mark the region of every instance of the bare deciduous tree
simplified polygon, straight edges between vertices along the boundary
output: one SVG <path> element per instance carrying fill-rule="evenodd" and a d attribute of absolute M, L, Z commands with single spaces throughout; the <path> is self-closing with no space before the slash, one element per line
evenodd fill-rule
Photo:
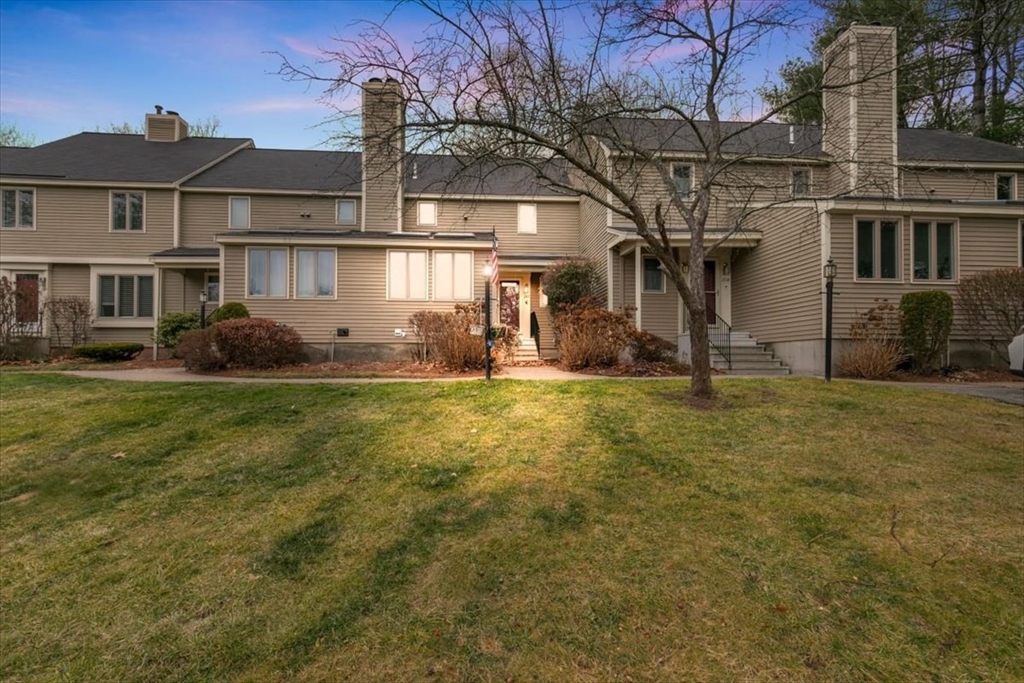
<path fill-rule="evenodd" d="M 350 101 L 368 78 L 386 76 L 402 82 L 406 113 L 390 134 L 406 141 L 406 151 L 450 154 L 467 174 L 505 165 L 525 166 L 546 187 L 580 198 L 634 232 L 657 258 L 685 304 L 691 337 L 692 394 L 712 396 L 709 340 L 704 289 L 704 261 L 728 239 L 742 232 L 751 214 L 791 197 L 784 156 L 799 157 L 818 144 L 801 129 L 787 145 L 760 136 L 761 124 L 806 94 L 798 92 L 752 121 L 728 121 L 736 103 L 749 103 L 752 89 L 743 87 L 742 66 L 777 32 L 796 26 L 799 7 L 784 0 L 699 0 L 653 4 L 640 0 L 611 0 L 567 5 L 540 0 L 536 3 L 418 0 L 414 4 L 433 19 L 414 43 L 407 44 L 384 23 L 362 23 L 357 36 L 340 38 L 318 66 L 296 65 L 283 57 L 281 72 L 286 78 L 323 83 L 326 102 Z M 772 155 L 778 172 L 749 173 L 743 165 Z M 687 179 L 673 172 L 673 162 L 685 159 L 694 165 Z M 337 143 L 358 149 L 358 132 L 340 134 Z M 338 110 L 340 120 L 359 112 Z M 685 254 L 677 248 L 685 240 Z"/>

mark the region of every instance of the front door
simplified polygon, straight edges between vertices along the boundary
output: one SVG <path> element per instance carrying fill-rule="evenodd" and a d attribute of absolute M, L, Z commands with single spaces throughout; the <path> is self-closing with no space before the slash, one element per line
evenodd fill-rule
<path fill-rule="evenodd" d="M 520 314 L 519 305 L 520 283 L 516 280 L 500 281 L 500 323 L 505 326 L 514 329 L 518 331 L 520 326 Z"/>
<path fill-rule="evenodd" d="M 707 322 L 710 326 L 716 324 L 717 318 L 717 294 L 716 271 L 716 265 L 715 261 L 704 261 L 704 278 L 705 300 Z"/>
<path fill-rule="evenodd" d="M 39 275 L 35 273 L 17 273 L 15 277 L 16 303 L 16 321 L 24 329 L 32 331 L 38 330 L 40 320 L 39 291 Z"/>

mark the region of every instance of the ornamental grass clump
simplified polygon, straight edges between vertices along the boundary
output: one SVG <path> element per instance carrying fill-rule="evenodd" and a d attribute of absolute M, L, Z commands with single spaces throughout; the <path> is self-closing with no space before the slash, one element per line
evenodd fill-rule
<path fill-rule="evenodd" d="M 906 356 L 900 336 L 901 312 L 897 306 L 885 300 L 881 300 L 877 305 L 866 311 L 858 313 L 850 326 L 850 346 L 838 359 L 837 363 L 840 373 L 846 377 L 877 380 L 890 378 Z"/>

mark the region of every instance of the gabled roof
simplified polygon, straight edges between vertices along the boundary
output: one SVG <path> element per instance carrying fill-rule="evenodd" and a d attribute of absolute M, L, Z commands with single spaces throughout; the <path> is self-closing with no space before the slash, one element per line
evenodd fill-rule
<path fill-rule="evenodd" d="M 925 161 L 1024 164 L 1024 150 L 1010 145 L 938 129 L 909 129 L 897 129 L 898 156 L 901 162 Z M 826 159 L 821 147 L 821 127 L 766 122 L 757 124 L 727 140 L 723 146 L 723 151 L 728 154 Z M 603 137 L 606 142 L 612 140 L 628 141 L 641 149 L 668 152 L 699 152 L 703 149 L 693 128 L 686 122 L 676 119 L 633 119 L 617 118 L 608 120 L 609 133 Z M 751 124 L 731 121 L 722 123 L 723 135 L 730 135 Z M 710 126 L 707 122 L 696 122 L 702 135 L 709 137 Z M 790 144 L 790 129 L 792 129 L 794 143 Z"/>
<path fill-rule="evenodd" d="M 565 192 L 553 189 L 539 179 L 535 170 L 527 164 L 515 163 L 512 159 L 505 163 L 490 161 L 483 162 L 447 155 L 412 154 L 406 162 L 406 193 L 413 194 L 490 195 L 499 196 L 568 196 Z M 545 173 L 568 184 L 568 178 L 563 164 L 548 160 L 541 160 L 533 163 L 548 167 Z"/>
<path fill-rule="evenodd" d="M 271 149 L 245 149 L 186 182 L 184 187 L 221 188 L 241 188 L 259 190 L 290 190 L 320 192 L 358 192 L 361 185 L 361 154 L 351 152 L 317 151 Z"/>
<path fill-rule="evenodd" d="M 51 179 L 55 180 L 165 183 L 175 182 L 244 144 L 253 144 L 248 138 L 189 138 L 176 142 L 160 142 L 146 141 L 142 135 L 132 135 L 86 132 L 27 149 L 20 149 L 11 155 L 7 147 L 0 154 L 0 175 Z"/>

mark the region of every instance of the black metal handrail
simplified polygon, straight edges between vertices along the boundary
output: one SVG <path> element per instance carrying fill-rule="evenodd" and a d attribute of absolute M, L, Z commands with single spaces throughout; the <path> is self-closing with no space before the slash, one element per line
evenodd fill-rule
<path fill-rule="evenodd" d="M 732 369 L 731 362 L 731 326 L 715 312 L 715 322 L 708 325 L 708 332 L 709 344 L 726 360 L 728 370 Z"/>

